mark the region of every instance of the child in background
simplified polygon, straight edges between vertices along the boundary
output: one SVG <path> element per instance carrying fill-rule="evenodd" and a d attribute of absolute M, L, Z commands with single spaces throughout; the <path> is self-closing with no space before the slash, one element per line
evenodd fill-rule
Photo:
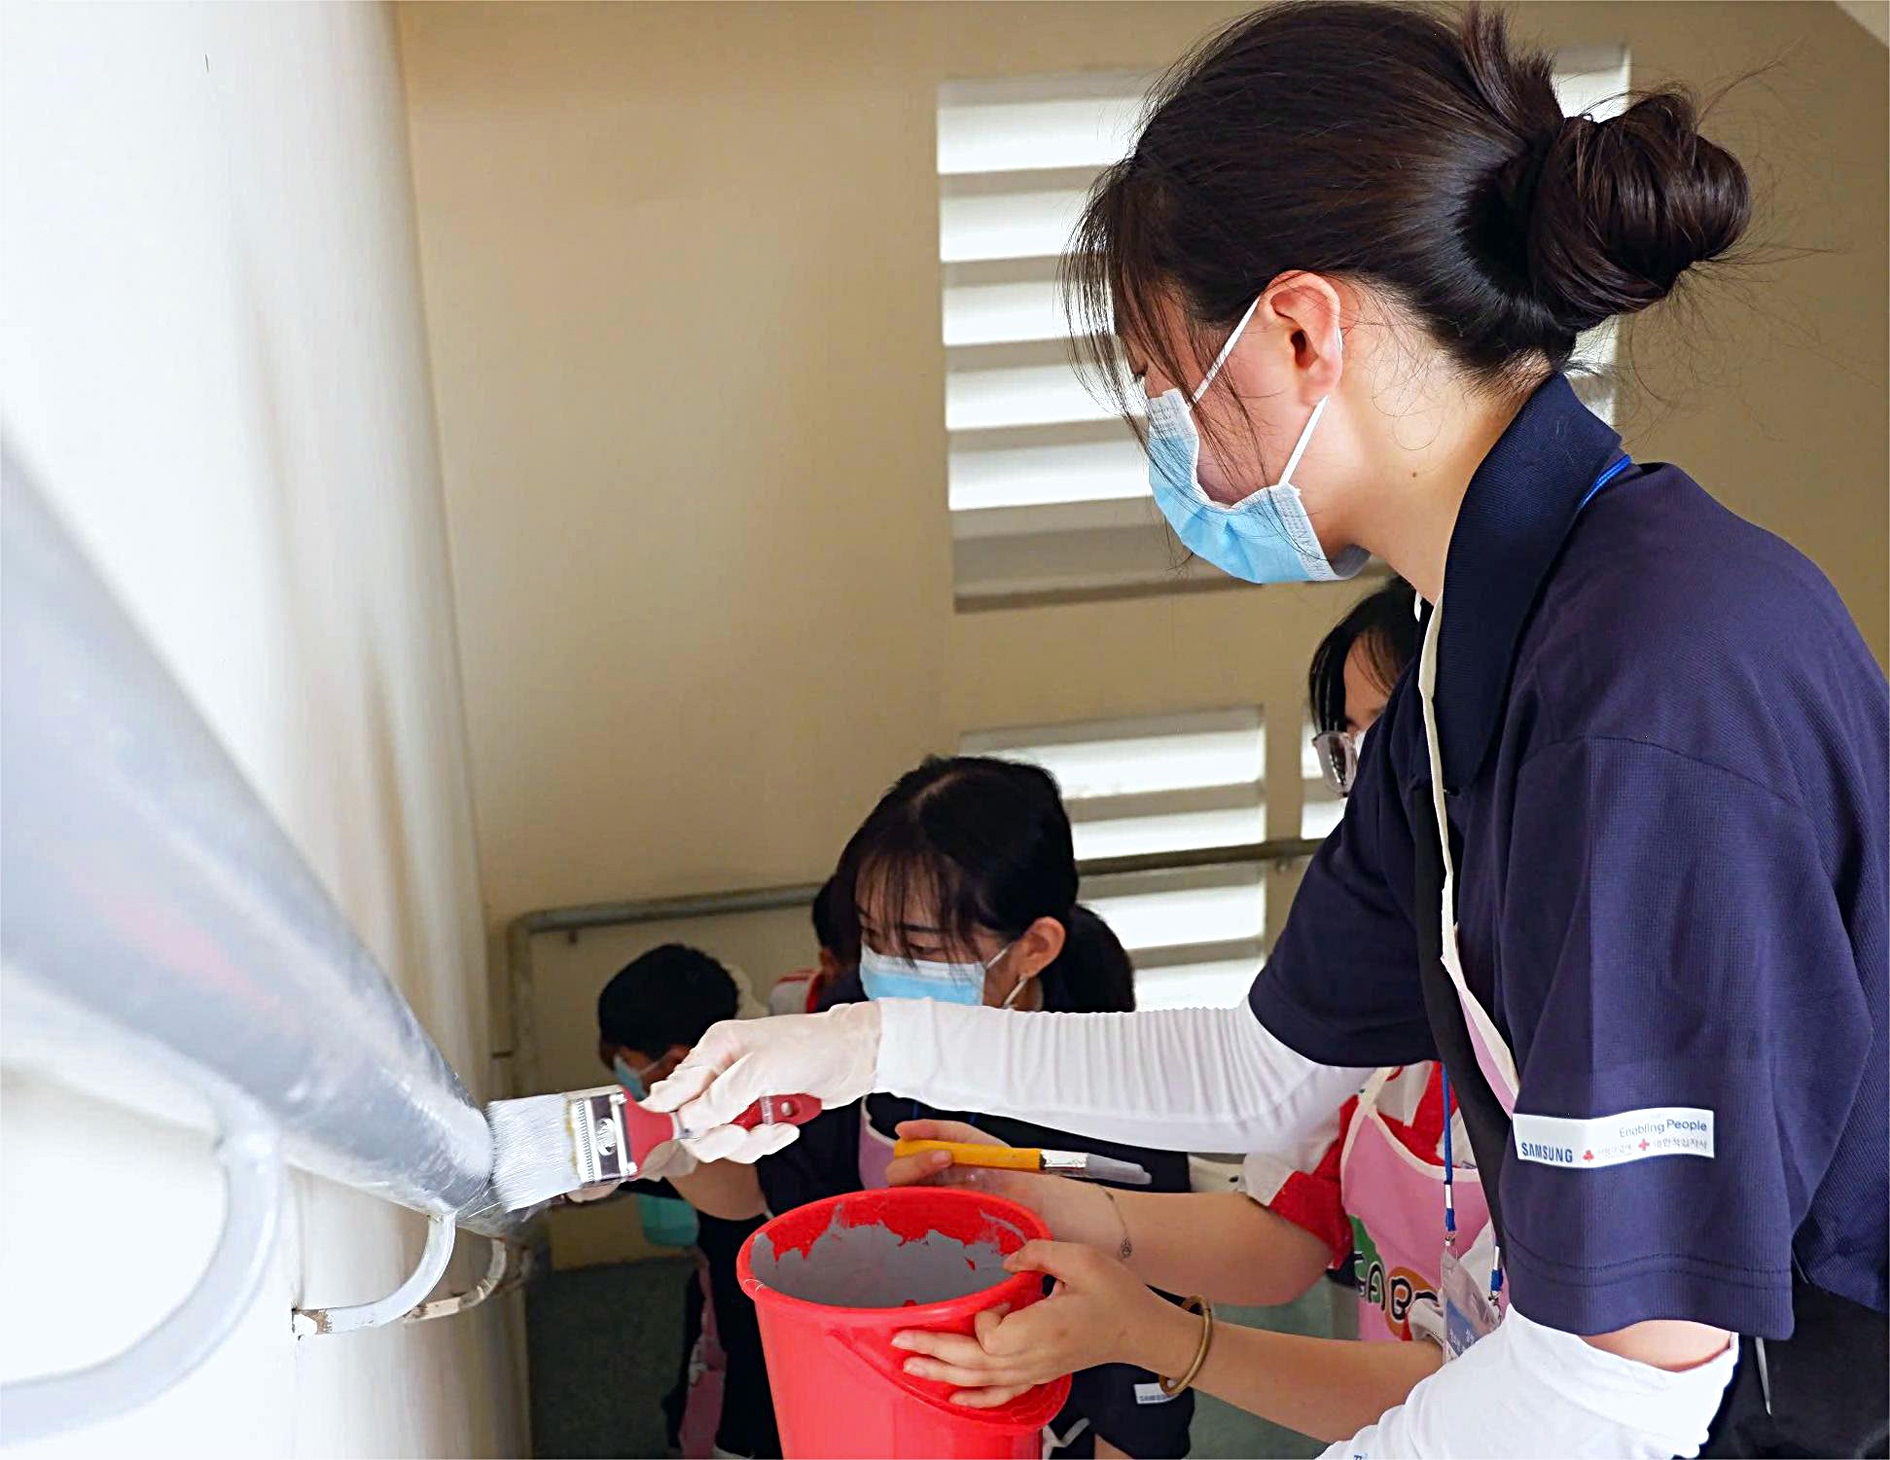
<path fill-rule="evenodd" d="M 1359 1121 L 1394 1136 L 1415 1158 L 1442 1174 L 1442 1066 L 1428 1061 L 1379 1072 L 1368 1086 L 1370 1099 L 1353 1098 L 1339 1111 L 1316 1155 L 1308 1150 L 1300 1166 L 1269 1156 L 1251 1155 L 1243 1165 L 1243 1186 L 1248 1195 L 1324 1242 L 1333 1260 L 1332 1272 L 1356 1290 L 1359 1299 L 1358 1336 L 1367 1340 L 1407 1339 L 1439 1326 L 1436 1293 L 1398 1256 L 1387 1262 L 1386 1251 L 1403 1247 L 1380 1222 L 1375 1233 L 1369 1220 L 1374 1204 L 1362 1190 L 1364 1153 L 1354 1143 L 1350 1185 L 1342 1180 L 1350 1134 Z M 1400 675 L 1417 656 L 1420 640 L 1413 588 L 1395 577 L 1386 586 L 1364 597 L 1331 629 L 1313 654 L 1308 673 L 1308 698 L 1315 731 L 1313 743 L 1327 785 L 1342 798 L 1349 796 L 1366 736 L 1377 721 Z M 1426 1251 L 1437 1244 L 1428 1204 L 1417 1222 Z M 1467 1157 L 1469 1148 L 1459 1120 L 1453 1155 Z M 1474 1198 L 1478 1181 L 1472 1169 L 1460 1177 Z"/>
<path fill-rule="evenodd" d="M 1358 1296 L 1360 1344 L 1220 1325 L 1216 1351 L 1241 1350 L 1245 1392 L 1224 1396 L 1263 1417 L 1319 1438 L 1345 1439 L 1397 1403 L 1443 1360 L 1438 1275 L 1444 1220 L 1445 1116 L 1440 1066 L 1427 1062 L 1377 1072 L 1294 1163 L 1250 1155 L 1243 1168 L 1243 1192 L 1170 1195 L 1126 1191 L 1109 1199 L 1064 1178 L 976 1169 L 953 1173 L 943 1152 L 903 1158 L 888 1173 L 893 1184 L 930 1180 L 983 1187 L 1025 1203 L 1046 1219 L 1057 1242 L 1090 1248 L 1066 1272 L 1061 1293 L 1021 1317 L 1041 1326 L 1037 1335 L 1016 1328 L 1004 1338 L 1008 1359 L 996 1361 L 973 1340 L 918 1334 L 913 1372 L 983 1387 L 962 1390 L 982 1404 L 1003 1402 L 1012 1381 L 979 1377 L 1001 1363 L 1022 1372 L 1055 1371 L 1093 1359 L 1095 1335 L 1137 1329 L 1153 1320 L 1145 1283 L 1201 1292 L 1215 1301 L 1271 1306 L 1300 1297 L 1327 1268 L 1349 1273 Z M 1312 659 L 1309 687 L 1321 763 L 1335 792 L 1346 796 L 1373 724 L 1418 647 L 1411 586 L 1396 580 L 1363 600 L 1328 635 Z M 1493 1257 L 1481 1193 L 1460 1115 L 1453 1115 L 1454 1199 L 1464 1265 L 1487 1286 Z M 902 1128 L 911 1137 L 977 1142 L 992 1137 L 954 1122 L 921 1121 Z M 950 1376 L 931 1367 L 942 1360 L 955 1368 Z"/>
<path fill-rule="evenodd" d="M 685 1193 L 715 1180 L 714 1165 L 697 1168 L 689 1158 L 672 1153 L 664 1181 L 635 1183 L 646 1235 L 661 1245 L 695 1247 L 698 1265 L 686 1288 L 684 1345 L 678 1382 L 663 1402 L 672 1444 L 689 1460 L 714 1455 L 777 1457 L 780 1452 L 753 1303 L 739 1288 L 734 1263 L 742 1242 L 764 1219 L 758 1215 L 736 1221 L 696 1211 Z M 671 943 L 642 954 L 611 979 L 598 998 L 598 1057 L 637 1100 L 679 1063 L 710 1024 L 738 1016 L 743 1000 L 738 978 L 708 953 Z"/>

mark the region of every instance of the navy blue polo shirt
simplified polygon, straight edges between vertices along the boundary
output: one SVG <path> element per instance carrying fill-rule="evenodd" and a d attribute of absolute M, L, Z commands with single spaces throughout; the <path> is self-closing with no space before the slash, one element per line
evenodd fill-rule
<path fill-rule="evenodd" d="M 1789 545 L 1725 510 L 1675 466 L 1629 466 L 1588 501 L 1594 483 L 1620 455 L 1618 438 L 1556 377 L 1530 399 L 1470 483 L 1449 548 L 1436 692 L 1440 747 L 1458 876 L 1458 940 L 1469 985 L 1509 1040 L 1519 1070 L 1518 1132 L 1552 1117 L 1576 1144 L 1526 1157 L 1512 1141 L 1498 1174 L 1512 1300 L 1534 1320 L 1584 1335 L 1652 1319 L 1683 1318 L 1769 1339 L 1790 1336 L 1792 1264 L 1817 1287 L 1886 1309 L 1887 1109 L 1886 823 L 1890 705 L 1885 679 L 1827 578 Z M 1304 1056 L 1335 1065 L 1376 1066 L 1435 1057 L 1416 964 L 1414 889 L 1413 836 L 1434 836 L 1421 704 L 1408 671 L 1368 739 L 1344 820 L 1310 864 L 1277 947 L 1249 995 L 1261 1023 Z M 1704 1111 L 1712 1154 L 1661 1154 L 1615 1138 L 1641 1110 Z"/>

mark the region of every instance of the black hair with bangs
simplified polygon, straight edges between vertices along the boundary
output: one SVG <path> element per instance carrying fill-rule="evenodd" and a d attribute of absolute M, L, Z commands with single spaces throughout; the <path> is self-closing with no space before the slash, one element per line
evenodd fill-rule
<path fill-rule="evenodd" d="M 1064 925 L 1064 951 L 1039 974 L 1046 1008 L 1063 1011 L 1124 1011 L 1134 1008 L 1133 967 L 1119 940 L 1101 919 L 1077 902 L 1078 882 L 1070 822 L 1054 777 L 1038 766 L 986 757 L 930 757 L 890 787 L 854 835 L 841 856 L 831 908 L 838 935 L 848 947 L 860 947 L 860 901 L 870 890 L 886 908 L 924 910 L 943 944 L 969 951 L 976 929 L 1012 939 L 1046 916 Z M 912 957 L 912 934 L 904 926 L 874 930 L 888 955 Z"/>
<path fill-rule="evenodd" d="M 1308 675 L 1309 705 L 1316 731 L 1345 731 L 1348 722 L 1344 676 L 1345 664 L 1355 644 L 1364 648 L 1377 681 L 1388 693 L 1420 650 L 1420 632 L 1415 616 L 1415 593 L 1410 584 L 1397 577 L 1362 599 L 1329 631 L 1313 654 Z"/>

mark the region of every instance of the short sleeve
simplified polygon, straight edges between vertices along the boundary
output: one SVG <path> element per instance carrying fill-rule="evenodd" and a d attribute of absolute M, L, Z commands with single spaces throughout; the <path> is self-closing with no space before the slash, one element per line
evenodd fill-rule
<path fill-rule="evenodd" d="M 1537 750 L 1518 770 L 1508 881 L 1495 927 L 1497 994 L 1521 1075 L 1511 1144 L 1500 1179 L 1512 1300 L 1535 1321 L 1580 1334 L 1607 1332 L 1650 1318 L 1683 1318 L 1766 1338 L 1790 1334 L 1792 1242 L 1849 1117 L 1873 1036 L 1838 901 L 1809 825 L 1799 809 L 1728 771 L 1655 746 L 1624 740 L 1579 740 Z"/>
<path fill-rule="evenodd" d="M 1338 828 L 1326 839 L 1306 870 L 1279 938 L 1250 993 L 1251 1008 L 1267 1030 L 1302 1056 L 1324 1064 L 1365 1068 L 1406 1064 L 1436 1058 L 1418 975 L 1416 936 L 1410 909 L 1415 877 L 1411 827 L 1399 792 L 1400 770 L 1412 754 L 1418 704 L 1406 674 L 1381 719 L 1366 737 L 1359 773 Z"/>

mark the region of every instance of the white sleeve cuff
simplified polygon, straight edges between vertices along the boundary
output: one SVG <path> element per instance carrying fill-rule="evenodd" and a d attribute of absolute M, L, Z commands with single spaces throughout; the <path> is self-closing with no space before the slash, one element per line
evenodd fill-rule
<path fill-rule="evenodd" d="M 1669 1372 L 1598 1349 L 1579 1337 L 1535 1323 L 1513 1308 L 1494 1332 L 1415 1386 L 1405 1401 L 1349 1440 L 1330 1446 L 1321 1460 L 1364 1460 L 1368 1457 L 1426 1457 L 1430 1460 L 1500 1456 L 1615 1457 L 1625 1460 L 1661 1460 L 1698 1454 L 1738 1361 L 1736 1342 L 1710 1362 L 1682 1372 Z"/>

